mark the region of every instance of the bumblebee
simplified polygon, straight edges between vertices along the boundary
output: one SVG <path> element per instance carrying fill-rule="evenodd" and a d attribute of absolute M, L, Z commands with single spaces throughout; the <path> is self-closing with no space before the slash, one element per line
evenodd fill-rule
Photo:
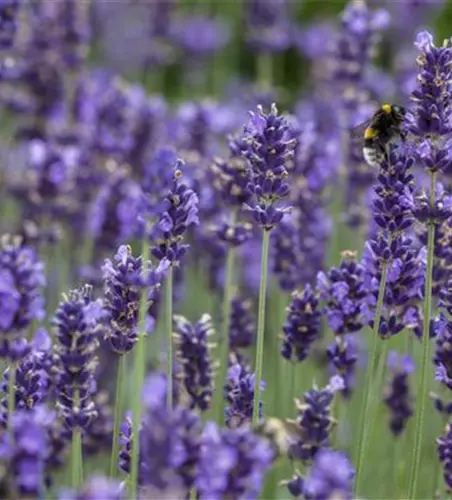
<path fill-rule="evenodd" d="M 405 134 L 401 127 L 406 115 L 406 109 L 400 106 L 388 104 L 383 104 L 374 114 L 370 119 L 363 123 L 352 129 L 352 137 L 359 137 L 363 142 L 363 155 L 366 163 L 373 167 L 378 166 L 388 153 L 388 146 L 394 139 L 399 138 L 405 141 Z"/>

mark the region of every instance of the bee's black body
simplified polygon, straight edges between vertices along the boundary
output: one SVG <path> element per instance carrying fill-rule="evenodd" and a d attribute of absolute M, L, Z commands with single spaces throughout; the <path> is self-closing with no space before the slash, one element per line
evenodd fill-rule
<path fill-rule="evenodd" d="M 404 135 L 401 129 L 401 125 L 405 117 L 405 109 L 399 106 L 393 106 L 389 104 L 385 104 L 377 111 L 376 111 L 372 118 L 357 128 L 364 139 L 363 150 L 364 157 L 367 163 L 372 166 L 377 166 L 387 153 L 387 147 L 391 140 L 398 136 L 404 139 Z"/>

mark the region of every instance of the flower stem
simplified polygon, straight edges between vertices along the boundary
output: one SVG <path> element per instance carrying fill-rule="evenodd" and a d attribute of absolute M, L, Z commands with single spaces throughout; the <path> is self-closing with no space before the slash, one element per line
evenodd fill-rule
<path fill-rule="evenodd" d="M 233 285 L 235 254 L 235 248 L 231 247 L 227 251 L 226 271 L 224 289 L 222 312 L 222 322 L 221 335 L 219 339 L 219 360 L 220 364 L 217 377 L 214 405 L 215 410 L 217 413 L 217 423 L 221 426 L 224 422 L 224 407 L 223 386 L 225 381 L 228 365 L 230 316 L 231 312 L 231 301 L 233 293 Z"/>
<path fill-rule="evenodd" d="M 134 360 L 134 384 L 135 390 L 133 391 L 132 406 L 133 413 L 132 418 L 132 434 L 133 438 L 132 443 L 131 469 L 130 486 L 130 494 L 133 499 L 137 496 L 139 461 L 139 432 L 141 417 L 141 393 L 145 375 L 146 351 L 145 341 L 146 339 L 146 333 L 147 297 L 147 289 L 143 288 L 140 298 L 139 313 L 139 331 Z M 142 268 L 144 280 L 147 278 L 147 269 L 150 249 L 148 241 L 144 238 L 142 244 Z"/>
<path fill-rule="evenodd" d="M 273 59 L 271 53 L 263 53 L 258 56 L 257 61 L 257 79 L 259 84 L 263 89 L 267 89 L 271 87 L 273 80 Z"/>
<path fill-rule="evenodd" d="M 370 433 L 367 425 L 371 400 L 374 395 L 371 390 L 372 381 L 374 377 L 377 358 L 377 348 L 379 337 L 379 330 L 383 309 L 384 297 L 386 285 L 388 268 L 388 262 L 383 262 L 375 315 L 369 357 L 369 363 L 366 373 L 363 396 L 364 400 L 361 407 L 359 426 L 358 450 L 356 464 L 357 464 L 356 477 L 356 492 L 358 496 L 362 496 L 361 488 L 364 478 L 363 471 L 363 467 L 367 450 L 368 440 Z"/>
<path fill-rule="evenodd" d="M 170 265 L 168 272 L 166 284 L 166 301 L 165 305 L 167 333 L 167 407 L 170 411 L 173 405 L 173 380 L 172 376 L 173 366 L 173 327 L 172 329 L 173 321 L 173 267 Z"/>
<path fill-rule="evenodd" d="M 256 423 L 259 419 L 260 386 L 261 386 L 263 361 L 264 334 L 265 324 L 265 311 L 266 301 L 267 283 L 268 259 L 269 251 L 270 231 L 264 229 L 263 234 L 261 261 L 260 280 L 259 302 L 258 307 L 257 341 L 256 346 L 255 373 L 255 382 L 253 404 L 253 423 Z"/>
<path fill-rule="evenodd" d="M 16 363 L 12 362 L 9 369 L 8 378 L 8 423 L 9 429 L 12 429 L 12 417 L 14 413 L 15 409 L 15 390 L 16 368 Z"/>
<path fill-rule="evenodd" d="M 71 480 L 73 488 L 78 488 L 81 482 L 81 448 L 82 444 L 81 439 L 81 431 L 77 426 L 72 430 L 71 453 Z M 79 407 L 80 404 L 79 399 L 79 390 L 74 388 L 74 409 Z"/>
<path fill-rule="evenodd" d="M 123 381 L 126 375 L 126 356 L 123 354 L 119 356 L 117 370 L 116 391 L 115 398 L 114 421 L 114 425 L 112 447 L 112 453 L 110 459 L 110 477 L 114 478 L 116 474 L 118 461 L 119 439 L 119 431 L 120 425 L 123 393 Z"/>
<path fill-rule="evenodd" d="M 423 335 L 422 336 L 423 348 L 420 377 L 420 385 L 418 406 L 415 418 L 415 439 L 408 491 L 408 498 L 415 498 L 415 495 L 419 473 L 423 426 L 424 422 L 427 395 L 428 373 L 428 369 L 430 357 L 430 349 L 429 334 L 432 309 L 432 275 L 433 271 L 435 226 L 434 220 L 428 221 L 428 236 L 427 259 L 424 304 Z M 435 195 L 436 173 L 432 171 L 430 181 L 430 207 L 433 212 L 435 205 Z"/>

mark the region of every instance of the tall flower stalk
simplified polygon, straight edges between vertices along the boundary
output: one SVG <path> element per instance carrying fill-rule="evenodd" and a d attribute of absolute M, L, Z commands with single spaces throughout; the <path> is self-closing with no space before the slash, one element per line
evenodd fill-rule
<path fill-rule="evenodd" d="M 409 250 L 411 241 L 405 234 L 414 222 L 413 211 L 414 205 L 412 193 L 414 186 L 413 176 L 409 172 L 414 160 L 406 157 L 403 147 L 394 148 L 381 163 L 373 203 L 373 220 L 376 227 L 375 233 L 366 244 L 364 255 L 366 274 L 366 285 L 369 291 L 368 320 L 373 329 L 370 344 L 369 360 L 364 383 L 364 398 L 361 408 L 358 434 L 356 491 L 360 493 L 364 476 L 363 468 L 373 421 L 373 402 L 376 401 L 375 393 L 383 375 L 386 353 L 387 342 L 383 343 L 378 372 L 376 372 L 379 339 L 385 340 L 402 331 L 405 326 L 407 302 L 411 299 L 412 289 L 416 291 L 417 275 L 412 271 L 421 268 L 412 265 L 416 262 Z M 407 261 L 409 266 L 403 267 Z M 391 279 L 388 278 L 391 270 Z"/>
<path fill-rule="evenodd" d="M 115 416 L 111 459 L 110 466 L 110 476 L 114 477 L 117 467 L 119 431 L 123 393 L 123 381 L 127 375 L 126 368 L 126 356 L 138 342 L 135 360 L 134 375 L 138 384 L 142 384 L 144 379 L 145 361 L 145 344 L 143 337 L 147 331 L 145 322 L 149 308 L 158 296 L 161 281 L 164 275 L 166 265 L 166 261 L 160 264 L 158 268 L 151 266 L 147 260 L 149 256 L 149 243 L 143 246 L 143 255 L 137 258 L 133 256 L 131 248 L 125 245 L 120 246 L 112 261 L 106 260 L 103 268 L 105 321 L 105 339 L 108 345 L 118 357 L 115 409 Z M 136 397 L 134 403 L 139 405 L 139 397 Z"/>
<path fill-rule="evenodd" d="M 418 407 L 415 416 L 415 434 L 408 492 L 408 498 L 414 498 L 417 492 L 421 455 L 421 450 L 426 406 L 428 381 L 428 370 L 430 355 L 430 344 L 429 339 L 432 314 L 432 279 L 434 259 L 435 228 L 439 221 L 440 212 L 437 207 L 436 192 L 437 173 L 451 166 L 448 139 L 452 130 L 452 102 L 451 98 L 452 84 L 452 42 L 446 39 L 442 47 L 436 47 L 431 34 L 427 32 L 420 32 L 417 37 L 415 45 L 419 52 L 417 62 L 419 69 L 417 78 L 419 87 L 413 92 L 412 99 L 415 105 L 414 116 L 411 131 L 422 139 L 418 152 L 419 157 L 430 176 L 430 189 L 427 206 L 421 204 L 415 213 L 418 219 L 427 224 L 427 259 L 424 300 L 424 311 L 422 339 L 423 346 Z"/>
<path fill-rule="evenodd" d="M 263 355 L 268 266 L 269 247 L 271 230 L 279 223 L 290 208 L 286 206 L 279 206 L 278 202 L 289 195 L 288 173 L 286 167 L 286 162 L 293 157 L 295 140 L 290 138 L 288 132 L 289 127 L 284 118 L 278 115 L 278 110 L 273 103 L 269 114 L 265 114 L 261 106 L 257 107 L 257 113 L 250 112 L 251 119 L 245 131 L 242 144 L 243 149 L 242 153 L 248 160 L 250 167 L 250 180 L 247 186 L 253 196 L 245 206 L 252 214 L 255 221 L 263 229 L 257 332 L 256 356 L 255 361 L 255 388 L 253 404 L 253 422 L 257 422 L 259 418 L 259 412 L 260 390 L 262 378 Z"/>
<path fill-rule="evenodd" d="M 166 302 L 165 306 L 167 351 L 167 401 L 168 409 L 172 407 L 173 390 L 172 389 L 173 365 L 173 268 L 180 266 L 180 262 L 190 245 L 182 243 L 184 235 L 189 227 L 199 223 L 198 214 L 199 200 L 197 194 L 182 181 L 183 174 L 181 169 L 183 162 L 179 159 L 174 166 L 172 184 L 166 197 L 164 198 L 158 220 L 151 229 L 150 234 L 153 244 L 151 251 L 153 256 L 159 260 L 166 259 L 169 264 L 168 275 L 166 285 Z"/>

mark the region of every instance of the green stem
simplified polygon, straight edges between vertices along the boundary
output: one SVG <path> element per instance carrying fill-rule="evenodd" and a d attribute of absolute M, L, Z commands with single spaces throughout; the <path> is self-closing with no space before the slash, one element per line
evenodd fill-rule
<path fill-rule="evenodd" d="M 264 52 L 258 56 L 257 61 L 257 79 L 260 86 L 264 89 L 271 88 L 273 81 L 273 58 L 271 54 Z"/>
<path fill-rule="evenodd" d="M 413 499 L 416 492 L 417 484 L 419 477 L 419 471 L 421 454 L 422 436 L 427 398 L 428 372 L 430 357 L 430 345 L 429 338 L 430 322 L 432 310 L 432 279 L 434 256 L 434 250 L 435 224 L 433 219 L 428 222 L 428 236 L 427 261 L 424 302 L 423 334 L 422 338 L 423 348 L 420 377 L 420 385 L 418 406 L 415 418 L 415 441 L 413 451 L 413 458 L 410 473 L 410 478 L 408 490 L 408 498 Z M 432 171 L 430 181 L 430 208 L 433 210 L 435 206 L 435 195 L 436 173 Z"/>
<path fill-rule="evenodd" d="M 119 356 L 117 371 L 116 387 L 114 417 L 114 425 L 112 447 L 112 453 L 110 459 L 110 477 L 114 478 L 117 472 L 117 468 L 119 449 L 119 431 L 121 418 L 123 381 L 126 375 L 126 356 L 123 354 Z"/>
<path fill-rule="evenodd" d="M 9 429 L 12 429 L 12 417 L 14 413 L 15 409 L 15 390 L 16 368 L 16 363 L 12 362 L 9 369 L 8 378 L 8 423 Z"/>
<path fill-rule="evenodd" d="M 71 453 L 71 479 L 72 487 L 75 489 L 79 487 L 81 483 L 81 449 L 82 445 L 81 436 L 81 430 L 77 427 L 72 430 Z M 75 388 L 74 393 L 74 409 L 79 406 L 79 390 Z"/>
<path fill-rule="evenodd" d="M 173 316 L 173 269 L 170 265 L 166 283 L 166 304 L 165 304 L 167 332 L 167 407 L 170 411 L 173 405 L 172 403 L 173 397 L 173 381 L 172 377 L 173 367 Z"/>
<path fill-rule="evenodd" d="M 132 448 L 131 465 L 130 492 L 132 499 L 137 496 L 139 462 L 139 432 L 142 408 L 141 405 L 141 396 L 142 388 L 145 376 L 146 358 L 146 320 L 148 304 L 147 303 L 147 289 L 145 288 L 141 291 L 139 310 L 139 331 L 134 360 L 134 388 L 132 402 L 133 415 L 132 416 Z M 144 278 L 147 278 L 148 271 L 147 270 L 150 249 L 148 241 L 144 238 L 142 244 L 142 268 Z"/>
<path fill-rule="evenodd" d="M 217 423 L 221 426 L 224 422 L 224 406 L 223 387 L 225 380 L 228 366 L 229 344 L 229 335 L 231 308 L 231 303 L 233 292 L 234 264 L 235 262 L 235 248 L 230 247 L 227 254 L 226 271 L 223 300 L 222 315 L 222 322 L 221 335 L 219 339 L 219 360 L 220 364 L 217 377 L 216 388 L 214 395 L 214 408 L 217 413 Z"/>
<path fill-rule="evenodd" d="M 379 337 L 379 328 L 383 310 L 383 304 L 387 278 L 388 266 L 388 262 L 382 263 L 382 273 L 380 282 L 372 335 L 369 357 L 369 364 L 367 368 L 363 395 L 364 399 L 361 409 L 360 415 L 359 426 L 358 450 L 357 454 L 356 489 L 358 496 L 362 496 L 361 487 L 363 483 L 364 476 L 363 471 L 363 467 L 367 451 L 368 439 L 370 433 L 368 427 L 368 423 L 369 409 L 371 404 L 371 400 L 374 395 L 370 389 L 374 375 L 377 358 L 377 348 Z"/>
<path fill-rule="evenodd" d="M 268 259 L 269 251 L 270 231 L 263 229 L 262 254 L 261 259 L 260 282 L 258 313 L 257 335 L 256 348 L 255 371 L 255 382 L 253 404 L 253 423 L 256 423 L 259 419 L 260 385 L 261 387 L 263 359 L 264 336 L 265 324 L 265 311 L 266 301 L 267 283 Z"/>

